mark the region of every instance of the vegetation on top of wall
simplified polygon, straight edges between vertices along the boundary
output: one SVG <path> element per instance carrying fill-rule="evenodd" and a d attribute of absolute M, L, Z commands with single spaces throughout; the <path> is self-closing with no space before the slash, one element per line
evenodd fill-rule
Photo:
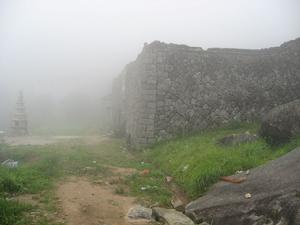
<path fill-rule="evenodd" d="M 167 174 L 173 176 L 175 180 L 184 190 L 191 197 L 196 197 L 200 196 L 207 191 L 210 186 L 218 181 L 221 176 L 231 175 L 240 170 L 247 170 L 263 164 L 270 160 L 274 159 L 281 156 L 291 150 L 300 145 L 300 137 L 294 139 L 287 144 L 275 147 L 268 145 L 264 140 L 260 138 L 255 141 L 232 146 L 223 146 L 218 143 L 219 139 L 227 135 L 243 133 L 247 132 L 253 133 L 257 132 L 258 126 L 254 124 L 235 124 L 227 127 L 207 131 L 188 137 L 183 137 L 160 143 L 154 146 L 148 151 L 146 151 L 144 157 L 150 160 Z"/>

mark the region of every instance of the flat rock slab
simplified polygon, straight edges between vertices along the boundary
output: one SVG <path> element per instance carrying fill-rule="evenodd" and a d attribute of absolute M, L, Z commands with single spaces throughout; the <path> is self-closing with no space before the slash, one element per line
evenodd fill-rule
<path fill-rule="evenodd" d="M 197 222 L 204 221 L 210 223 L 213 221 L 213 225 L 260 225 L 266 223 L 263 221 L 270 221 L 266 224 L 282 224 L 282 221 L 287 221 L 286 225 L 300 225 L 300 147 L 289 153 L 262 166 L 256 168 L 252 170 L 243 183 L 235 184 L 224 182 L 219 182 L 211 188 L 211 190 L 204 196 L 188 204 L 185 211 L 188 216 Z"/>
<path fill-rule="evenodd" d="M 182 213 L 177 211 L 173 209 L 167 209 L 156 207 L 154 208 L 153 209 L 153 215 L 157 220 L 165 222 L 169 225 L 194 225 L 194 222 L 189 218 Z"/>

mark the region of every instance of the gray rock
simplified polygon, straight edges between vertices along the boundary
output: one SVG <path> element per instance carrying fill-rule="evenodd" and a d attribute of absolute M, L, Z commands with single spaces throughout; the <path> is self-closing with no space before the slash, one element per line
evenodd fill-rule
<path fill-rule="evenodd" d="M 156 207 L 154 208 L 153 209 L 153 215 L 156 219 L 157 220 L 165 222 L 169 225 L 194 225 L 194 222 L 189 218 L 182 213 L 177 211 L 174 209 L 167 209 Z"/>
<path fill-rule="evenodd" d="M 136 206 L 135 206 L 129 209 L 127 216 L 128 218 L 133 219 L 144 219 L 151 220 L 152 218 L 152 209 L 143 207 L 143 206 L 138 205 Z"/>
<path fill-rule="evenodd" d="M 179 211 L 184 212 L 185 206 L 184 204 L 178 197 L 174 196 L 171 201 L 171 203 L 174 209 L 178 210 Z"/>
<path fill-rule="evenodd" d="M 211 188 L 211 190 L 204 196 L 190 203 L 186 206 L 185 213 L 196 222 L 207 221 L 213 221 L 213 225 L 240 225 L 267 224 L 268 220 L 270 224 L 300 225 L 300 171 L 300 148 L 297 148 L 284 156 L 252 170 L 248 176 L 246 181 L 240 184 L 234 184 L 223 182 L 219 182 Z M 252 197 L 248 199 L 244 198 L 245 193 L 251 193 Z"/>
<path fill-rule="evenodd" d="M 248 132 L 247 132 L 243 134 L 235 134 L 229 135 L 224 137 L 219 140 L 218 141 L 219 144 L 228 145 L 236 145 L 249 142 L 252 142 L 258 139 L 257 135 L 253 134 L 251 134 Z"/>
<path fill-rule="evenodd" d="M 266 139 L 269 143 L 274 144 L 279 144 L 287 141 L 291 138 L 297 135 L 300 135 L 300 99 L 283 105 L 278 106 L 273 109 L 263 118 L 261 127 L 260 131 L 260 135 Z"/>

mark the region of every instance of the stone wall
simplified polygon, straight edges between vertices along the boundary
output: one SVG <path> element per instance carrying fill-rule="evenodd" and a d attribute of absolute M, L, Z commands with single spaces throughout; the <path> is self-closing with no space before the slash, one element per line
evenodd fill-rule
<path fill-rule="evenodd" d="M 126 135 L 128 142 L 134 147 L 139 148 L 153 143 L 161 139 L 170 138 L 177 135 L 220 125 L 232 121 L 248 121 L 260 119 L 263 114 L 275 106 L 300 98 L 300 38 L 283 44 L 279 47 L 258 50 L 224 49 L 217 48 L 205 50 L 201 48 L 190 47 L 183 45 L 167 44 L 156 41 L 144 46 L 143 50 L 136 60 L 127 66 L 122 73 L 116 80 L 113 92 L 115 105 L 113 109 L 116 120 L 115 129 Z"/>

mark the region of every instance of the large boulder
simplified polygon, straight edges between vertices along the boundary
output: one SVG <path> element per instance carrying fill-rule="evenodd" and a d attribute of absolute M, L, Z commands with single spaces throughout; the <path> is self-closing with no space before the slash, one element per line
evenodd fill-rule
<path fill-rule="evenodd" d="M 274 144 L 279 144 L 288 141 L 292 137 L 300 134 L 300 99 L 283 105 L 276 107 L 272 110 L 263 118 L 260 133 L 260 135 L 266 139 L 269 143 Z"/>
<path fill-rule="evenodd" d="M 300 225 L 300 148 L 297 148 L 284 156 L 269 163 L 263 166 L 258 167 L 250 171 L 244 182 L 237 184 L 222 181 L 213 186 L 207 194 L 192 202 L 186 206 L 185 213 L 196 222 L 207 222 L 216 225 L 261 225 L 265 224 L 280 225 Z M 232 180 L 236 179 L 238 175 L 233 175 Z"/>

